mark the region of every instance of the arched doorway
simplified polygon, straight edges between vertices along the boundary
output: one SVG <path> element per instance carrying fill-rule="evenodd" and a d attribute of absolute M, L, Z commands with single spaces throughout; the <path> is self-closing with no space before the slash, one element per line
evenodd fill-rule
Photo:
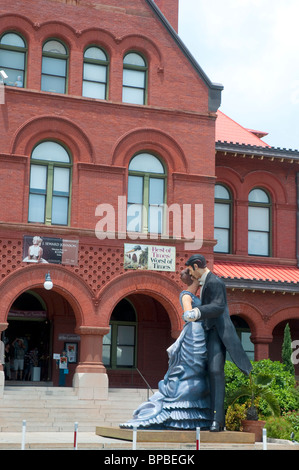
<path fill-rule="evenodd" d="M 292 342 L 298 340 L 299 336 L 299 320 L 293 318 L 287 319 L 289 320 L 284 320 L 277 324 L 273 330 L 273 340 L 271 344 L 270 342 L 269 349 L 269 358 L 274 361 L 282 361 L 282 348 L 284 337 L 284 331 L 287 324 L 289 324 Z M 299 375 L 299 365 L 297 359 L 294 364 L 295 368 L 295 374 L 297 378 Z M 296 347 L 293 349 L 294 353 L 296 349 L 299 349 L 296 342 Z M 298 353 L 295 357 L 298 358 Z"/>
<path fill-rule="evenodd" d="M 80 347 L 80 336 L 75 334 L 76 320 L 71 306 L 65 298 L 57 292 L 36 288 L 24 292 L 17 297 L 11 306 L 7 318 L 8 328 L 2 332 L 2 341 L 9 346 L 9 363 L 5 367 L 5 379 L 10 380 L 17 385 L 24 382 L 36 385 L 41 382 L 46 382 L 55 386 L 59 384 L 59 362 L 56 358 L 66 349 L 68 356 L 68 372 L 65 385 L 71 386 L 74 373 L 78 362 Z"/>
<path fill-rule="evenodd" d="M 48 318 L 46 305 L 41 296 L 33 291 L 27 291 L 22 294 L 15 300 L 10 309 L 8 316 L 8 327 L 3 333 L 3 341 L 7 350 L 5 369 L 5 379 L 15 381 L 49 381 L 51 376 L 51 363 L 50 359 L 51 341 L 51 323 Z"/>
<path fill-rule="evenodd" d="M 103 362 L 107 369 L 110 387 L 147 387 L 143 377 L 152 388 L 156 388 L 158 383 L 165 375 L 168 365 L 167 349 L 174 340 L 171 336 L 171 326 L 168 314 L 163 305 L 157 300 L 148 295 L 139 293 L 129 295 L 119 301 L 113 310 L 110 319 L 110 333 L 104 337 L 103 346 Z"/>
<path fill-rule="evenodd" d="M 249 326 L 247 322 L 241 317 L 237 315 L 232 315 L 231 318 L 241 342 L 244 350 L 251 361 L 254 361 L 255 357 L 254 356 L 254 345 L 251 341 L 250 336 L 251 338 L 251 331 Z"/>

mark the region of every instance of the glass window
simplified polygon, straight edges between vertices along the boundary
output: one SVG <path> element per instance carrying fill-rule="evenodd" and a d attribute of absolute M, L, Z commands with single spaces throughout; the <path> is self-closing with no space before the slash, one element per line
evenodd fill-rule
<path fill-rule="evenodd" d="M 116 306 L 111 316 L 110 327 L 110 331 L 108 335 L 104 336 L 103 343 L 103 362 L 106 367 L 117 368 L 130 368 L 135 367 L 136 361 L 136 331 L 137 327 L 136 318 L 136 314 L 133 306 L 127 299 L 123 299 Z"/>
<path fill-rule="evenodd" d="M 33 151 L 31 157 L 30 180 L 29 205 L 28 222 L 63 225 L 68 225 L 70 198 L 70 187 L 71 165 L 70 156 L 64 147 L 57 143 L 52 141 L 45 141 L 36 146 Z"/>
<path fill-rule="evenodd" d="M 66 93 L 67 78 L 68 56 L 68 52 L 65 46 L 60 42 L 56 40 L 49 40 L 44 44 L 43 49 L 42 66 L 41 89 L 43 91 L 53 92 L 62 94 Z"/>
<path fill-rule="evenodd" d="M 218 241 L 214 248 L 214 252 L 227 253 L 231 253 L 231 224 L 232 204 L 232 200 L 231 195 L 229 191 L 225 186 L 219 184 L 215 184 L 215 195 L 214 218 L 214 238 Z"/>
<path fill-rule="evenodd" d="M 141 55 L 133 52 L 129 52 L 124 58 L 123 63 L 123 92 L 122 101 L 127 103 L 138 104 L 146 104 L 146 93 L 147 71 L 147 65 L 145 61 Z"/>
<path fill-rule="evenodd" d="M 265 256 L 270 256 L 270 231 L 271 202 L 267 192 L 259 188 L 255 188 L 250 192 L 249 196 L 248 219 L 248 255 Z"/>
<path fill-rule="evenodd" d="M 107 85 L 108 63 L 107 57 L 103 50 L 97 47 L 93 46 L 86 49 L 84 54 L 83 77 L 83 81 L 82 96 L 99 99 L 107 99 Z"/>
<path fill-rule="evenodd" d="M 25 42 L 21 36 L 15 33 L 5 33 L 0 40 L 0 69 L 4 71 L 9 78 L 3 80 L 6 85 L 19 87 L 24 88 L 26 61 L 27 47 Z"/>
<path fill-rule="evenodd" d="M 166 176 L 164 168 L 160 160 L 152 154 L 142 153 L 135 156 L 131 161 L 129 165 L 128 190 L 127 221 L 127 230 L 132 232 L 157 233 L 163 233 L 165 195 L 165 186 Z"/>

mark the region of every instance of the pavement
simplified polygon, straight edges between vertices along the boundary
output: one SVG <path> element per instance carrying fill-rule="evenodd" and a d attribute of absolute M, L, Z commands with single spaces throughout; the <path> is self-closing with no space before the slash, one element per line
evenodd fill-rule
<path fill-rule="evenodd" d="M 23 435 L 22 431 L 18 432 L 0 432 L 0 450 L 85 450 L 124 451 L 133 450 L 133 442 L 99 436 L 94 432 L 81 432 L 78 430 L 76 437 L 76 446 L 75 443 L 75 432 L 27 432 Z M 268 439 L 265 449 L 262 442 L 257 442 L 254 444 L 242 444 L 200 443 L 200 450 L 240 450 L 253 451 L 260 450 L 299 450 L 299 443 L 293 443 L 292 441 Z M 144 451 L 158 450 L 162 452 L 173 451 L 192 451 L 196 450 L 196 443 L 186 443 L 182 444 L 178 443 L 138 443 L 138 439 L 136 445 L 136 450 L 146 450 Z"/>

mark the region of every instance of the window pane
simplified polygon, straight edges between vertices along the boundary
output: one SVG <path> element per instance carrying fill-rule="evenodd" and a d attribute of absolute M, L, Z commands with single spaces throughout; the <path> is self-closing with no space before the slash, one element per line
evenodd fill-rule
<path fill-rule="evenodd" d="M 225 204 L 215 203 L 214 216 L 214 226 L 220 228 L 229 228 L 230 226 L 230 208 L 229 204 Z"/>
<path fill-rule="evenodd" d="M 123 86 L 142 88 L 142 90 L 145 86 L 145 73 L 144 71 L 140 71 L 124 69 L 123 74 Z"/>
<path fill-rule="evenodd" d="M 47 41 L 45 45 L 43 47 L 43 52 L 54 53 L 60 54 L 64 54 L 64 56 L 67 52 L 67 51 L 64 45 L 58 41 L 52 40 L 48 41 Z"/>
<path fill-rule="evenodd" d="M 4 45 L 7 45 L 15 47 L 25 47 L 25 43 L 23 39 L 18 35 L 13 33 L 7 33 L 6 35 L 5 33 L 1 39 L 0 43 Z"/>
<path fill-rule="evenodd" d="M 91 98 L 100 99 L 106 99 L 106 85 L 104 84 L 89 82 L 83 82 L 83 87 L 82 96 Z"/>
<path fill-rule="evenodd" d="M 126 367 L 134 366 L 134 347 L 126 346 L 117 346 L 117 366 L 121 366 Z"/>
<path fill-rule="evenodd" d="M 149 178 L 149 204 L 163 204 L 164 202 L 164 179 L 153 178 Z"/>
<path fill-rule="evenodd" d="M 124 326 L 120 325 L 118 326 L 117 343 L 119 345 L 134 345 L 135 341 L 135 327 L 133 326 Z"/>
<path fill-rule="evenodd" d="M 29 208 L 28 221 L 31 222 L 44 223 L 45 219 L 45 203 L 46 197 L 42 195 L 33 194 L 29 194 Z"/>
<path fill-rule="evenodd" d="M 63 77 L 67 76 L 66 75 L 66 60 L 64 59 L 59 59 L 48 57 L 43 57 L 42 62 L 42 73 L 45 74 L 58 76 Z"/>
<path fill-rule="evenodd" d="M 123 63 L 129 65 L 144 66 L 146 65 L 144 59 L 139 54 L 135 53 L 130 53 L 125 56 Z"/>
<path fill-rule="evenodd" d="M 107 59 L 107 57 L 105 53 L 99 48 L 95 47 L 91 47 L 87 49 L 84 54 L 84 58 L 90 58 L 90 59 L 106 61 Z"/>
<path fill-rule="evenodd" d="M 67 152 L 64 147 L 59 144 L 55 142 L 49 141 L 45 141 L 36 146 L 32 153 L 31 159 L 41 160 L 52 161 L 64 163 L 70 163 L 70 158 Z"/>
<path fill-rule="evenodd" d="M 111 364 L 111 346 L 109 345 L 105 345 L 104 343 L 102 350 L 102 358 L 103 364 L 107 367 L 109 367 Z"/>
<path fill-rule="evenodd" d="M 31 165 L 30 176 L 30 191 L 34 190 L 40 192 L 46 192 L 47 172 L 47 168 L 46 166 L 36 165 Z"/>
<path fill-rule="evenodd" d="M 154 156 L 150 154 L 145 153 L 141 153 L 141 154 L 136 155 L 131 161 L 129 165 L 129 170 L 136 171 L 155 173 L 164 174 L 164 169 L 159 159 Z"/>
<path fill-rule="evenodd" d="M 54 167 L 54 175 L 53 192 L 55 192 L 55 195 L 59 195 L 56 193 L 60 193 L 60 195 L 68 195 L 69 193 L 69 176 L 70 170 L 67 168 Z"/>
<path fill-rule="evenodd" d="M 25 54 L 22 52 L 18 52 L 5 50 L 1 49 L 3 50 L 0 50 L 0 63 L 1 67 L 6 67 L 15 69 L 24 70 L 25 66 L 24 67 L 25 61 Z"/>
<path fill-rule="evenodd" d="M 143 177 L 135 176 L 129 176 L 128 179 L 128 204 L 135 203 L 143 204 Z"/>
<path fill-rule="evenodd" d="M 218 185 L 215 185 L 215 198 L 218 199 L 230 199 L 230 194 L 229 192 L 224 186 L 220 185 L 216 184 Z"/>
<path fill-rule="evenodd" d="M 252 202 L 264 203 L 268 203 L 270 202 L 267 193 L 263 190 L 257 188 L 257 189 L 252 190 L 249 195 L 249 201 Z"/>
<path fill-rule="evenodd" d="M 99 65 L 93 64 L 84 64 L 84 66 L 83 79 L 86 80 L 98 82 L 106 83 L 106 76 L 107 68 L 108 67 Z"/>
<path fill-rule="evenodd" d="M 214 237 L 217 241 L 217 243 L 214 248 L 214 251 L 217 252 L 228 253 L 229 251 L 229 230 L 225 229 L 221 229 L 215 228 L 214 233 Z"/>
<path fill-rule="evenodd" d="M 65 80 L 66 79 L 62 78 L 47 76 L 42 76 L 41 83 L 41 90 L 43 91 L 47 91 L 51 92 L 64 94 L 65 92 Z"/>
<path fill-rule="evenodd" d="M 268 208 L 258 207 L 249 207 L 248 218 L 248 226 L 249 230 L 254 230 L 269 231 L 269 210 Z"/>
<path fill-rule="evenodd" d="M 128 204 L 127 209 L 127 230 L 133 232 L 141 232 L 142 230 L 142 219 L 143 205 L 141 204 Z"/>
<path fill-rule="evenodd" d="M 163 219 L 164 207 L 158 206 L 150 206 L 149 209 L 149 217 L 148 226 L 149 224 L 148 231 L 151 233 L 162 233 L 163 227 Z"/>
<path fill-rule="evenodd" d="M 248 235 L 248 252 L 250 255 L 269 256 L 269 238 L 268 233 L 258 232 L 249 232 Z"/>
<path fill-rule="evenodd" d="M 53 196 L 52 201 L 52 214 L 51 218 L 52 224 L 65 225 L 69 224 L 68 223 L 68 203 L 69 201 L 67 197 L 59 197 Z"/>
<path fill-rule="evenodd" d="M 123 87 L 122 100 L 124 103 L 139 104 L 144 104 L 144 90 L 135 88 L 129 88 Z"/>

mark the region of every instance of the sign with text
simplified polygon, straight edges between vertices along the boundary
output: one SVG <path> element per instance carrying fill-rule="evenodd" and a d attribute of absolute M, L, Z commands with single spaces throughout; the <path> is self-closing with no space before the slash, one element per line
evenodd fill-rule
<path fill-rule="evenodd" d="M 157 271 L 164 271 L 171 272 L 175 271 L 176 249 L 174 247 L 155 245 L 124 244 L 124 269 L 141 269 Z"/>
<path fill-rule="evenodd" d="M 59 238 L 52 238 L 36 236 L 23 236 L 23 262 L 34 263 L 48 263 L 72 265 L 78 265 L 78 248 L 79 244 L 78 240 L 67 240 Z"/>

